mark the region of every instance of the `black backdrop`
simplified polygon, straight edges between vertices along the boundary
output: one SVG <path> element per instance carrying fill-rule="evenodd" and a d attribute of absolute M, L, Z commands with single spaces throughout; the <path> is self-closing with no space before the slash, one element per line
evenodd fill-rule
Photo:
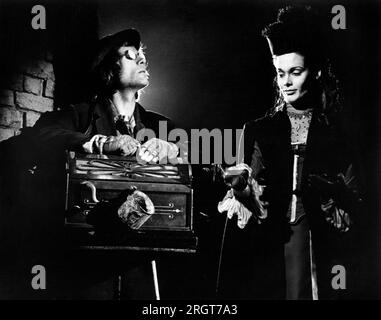
<path fill-rule="evenodd" d="M 272 105 L 273 99 L 272 81 L 274 76 L 266 42 L 260 35 L 262 27 L 275 19 L 278 7 L 288 3 L 304 3 L 300 1 L 235 1 L 221 0 L 177 1 L 131 0 L 127 1 L 45 1 L 48 15 L 46 33 L 37 35 L 30 30 L 30 2 L 9 2 L 3 7 L 2 19 L 8 22 L 1 31 L 3 69 L 11 73 L 17 62 L 14 56 L 27 54 L 43 44 L 53 51 L 56 77 L 56 103 L 60 106 L 83 99 L 87 91 L 86 69 L 95 41 L 99 37 L 129 27 L 136 27 L 141 32 L 150 66 L 151 83 L 140 100 L 146 107 L 170 116 L 180 127 L 195 128 L 240 128 L 247 119 L 259 117 Z M 362 218 L 368 221 L 369 230 L 364 230 L 363 246 L 369 253 L 369 271 L 366 276 L 368 283 L 381 283 L 377 270 L 381 267 L 380 207 L 378 182 L 380 177 L 379 154 L 380 147 L 379 106 L 381 102 L 380 59 L 381 2 L 375 1 L 348 0 L 339 2 L 345 7 L 347 15 L 347 30 L 328 30 L 329 48 L 343 92 L 346 103 L 345 115 L 348 125 L 348 131 L 356 142 L 356 146 L 362 166 L 365 191 L 369 205 Z M 308 1 L 328 16 L 326 24 L 330 24 L 331 9 L 338 1 L 321 1 Z M 372 286 L 373 298 L 377 293 L 377 286 Z M 12 43 L 12 54 L 9 48 L 7 41 Z"/>
<path fill-rule="evenodd" d="M 302 1 L 220 1 L 214 0 L 192 1 L 99 1 L 98 12 L 100 37 L 130 26 L 138 28 L 141 32 L 150 66 L 151 82 L 141 100 L 143 105 L 170 116 L 180 127 L 197 128 L 241 128 L 246 120 L 261 116 L 273 104 L 273 90 L 272 83 L 274 75 L 266 41 L 261 37 L 261 31 L 264 26 L 275 19 L 278 8 L 288 3 L 307 3 Z M 357 143 L 358 153 L 362 166 L 369 207 L 363 218 L 370 222 L 364 224 L 369 230 L 364 231 L 363 246 L 369 253 L 368 273 L 363 275 L 369 281 L 380 281 L 377 276 L 377 267 L 373 262 L 381 258 L 381 248 L 377 246 L 381 239 L 379 232 L 380 221 L 378 212 L 379 144 L 379 112 L 381 81 L 381 36 L 381 3 L 374 1 L 340 1 L 346 10 L 347 30 L 333 30 L 330 26 L 332 14 L 331 9 L 338 1 L 307 1 L 314 5 L 326 19 L 327 29 L 327 47 L 341 85 L 345 102 L 345 115 L 348 125 L 348 132 Z"/>

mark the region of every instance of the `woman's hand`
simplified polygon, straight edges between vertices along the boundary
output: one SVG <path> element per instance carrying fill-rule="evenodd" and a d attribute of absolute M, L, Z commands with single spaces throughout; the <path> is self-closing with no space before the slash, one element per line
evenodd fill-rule
<path fill-rule="evenodd" d="M 265 186 L 259 185 L 255 179 L 251 177 L 252 169 L 245 164 L 241 163 L 226 170 L 225 173 L 229 173 L 231 175 L 235 172 L 238 174 L 245 170 L 249 172 L 246 188 L 239 190 L 230 189 L 223 200 L 218 205 L 218 209 L 221 213 L 226 211 L 228 218 L 232 218 L 236 214 L 238 219 L 237 223 L 240 228 L 244 228 L 250 218 L 253 214 L 259 224 L 263 218 L 267 218 L 267 211 L 268 203 L 262 200 L 261 198 L 263 194 Z"/>
<path fill-rule="evenodd" d="M 243 229 L 246 225 L 248 221 L 251 217 L 252 216 L 252 212 L 246 208 L 243 204 L 234 197 L 232 190 L 229 190 L 225 197 L 224 198 L 218 205 L 218 210 L 220 213 L 225 212 L 227 212 L 227 216 L 230 220 L 234 215 L 237 215 L 237 224 L 239 228 Z"/>

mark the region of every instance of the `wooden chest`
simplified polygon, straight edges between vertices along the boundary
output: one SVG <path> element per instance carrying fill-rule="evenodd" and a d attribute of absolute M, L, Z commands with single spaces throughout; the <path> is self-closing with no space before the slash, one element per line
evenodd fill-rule
<path fill-rule="evenodd" d="M 98 155 L 89 155 L 77 153 L 70 151 L 67 158 L 67 181 L 65 226 L 71 229 L 78 229 L 92 231 L 93 227 L 86 222 L 86 216 L 99 201 L 105 201 L 116 198 L 123 191 L 130 188 L 134 188 L 146 194 L 153 202 L 156 212 L 135 232 L 131 232 L 133 238 L 139 237 L 147 239 L 151 238 L 160 239 L 170 245 L 171 237 L 175 242 L 180 238 L 194 239 L 184 247 L 195 247 L 197 241 L 193 234 L 193 198 L 191 166 L 183 164 L 177 165 L 140 165 L 132 158 Z"/>

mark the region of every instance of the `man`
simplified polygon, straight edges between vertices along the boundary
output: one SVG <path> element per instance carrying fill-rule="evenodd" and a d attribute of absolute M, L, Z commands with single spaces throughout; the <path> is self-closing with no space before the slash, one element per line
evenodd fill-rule
<path fill-rule="evenodd" d="M 62 150 L 69 149 L 91 153 L 119 153 L 126 156 L 135 154 L 144 161 L 151 162 L 157 162 L 167 158 L 172 159 L 176 157 L 178 153 L 177 145 L 153 137 L 143 144 L 135 138 L 144 137 L 144 128 L 152 129 L 156 137 L 159 135 L 159 125 L 161 121 L 167 122 L 168 130 L 173 129 L 173 124 L 165 117 L 157 113 L 145 110 L 137 101 L 140 90 L 149 85 L 149 77 L 146 58 L 143 51 L 138 31 L 134 29 L 127 29 L 104 38 L 100 40 L 98 49 L 92 65 L 92 71 L 94 86 L 94 97 L 88 102 L 73 106 L 68 110 L 44 114 L 34 127 L 36 131 L 36 138 L 40 144 L 53 147 Z"/>
<path fill-rule="evenodd" d="M 175 144 L 159 139 L 159 126 L 166 123 L 168 132 L 174 127 L 169 119 L 157 113 L 145 110 L 137 101 L 141 90 L 150 84 L 146 60 L 141 43 L 139 31 L 132 29 L 127 29 L 100 40 L 92 65 L 93 96 L 86 102 L 75 105 L 71 105 L 67 108 L 43 114 L 34 126 L 5 145 L 7 158 L 3 160 L 2 168 L 9 168 L 1 174 L 1 184 L 10 191 L 1 196 L 6 199 L 4 209 L 7 214 L 7 243 L 11 244 L 15 259 L 9 261 L 12 266 L 17 265 L 16 271 L 19 280 L 18 297 L 36 297 L 36 292 L 30 292 L 30 267 L 39 264 L 45 266 L 49 275 L 49 289 L 43 297 L 68 298 L 114 298 L 114 275 L 124 273 L 125 287 L 129 289 L 124 298 L 154 298 L 151 270 L 148 259 L 142 264 L 140 259 L 131 262 L 114 254 L 103 256 L 84 254 L 62 258 L 61 254 L 65 243 L 63 233 L 64 199 L 66 186 L 65 161 L 65 150 L 72 150 L 77 152 L 115 154 L 126 156 L 137 156 L 138 161 L 153 163 L 158 162 L 162 163 L 177 157 L 178 148 Z"/>

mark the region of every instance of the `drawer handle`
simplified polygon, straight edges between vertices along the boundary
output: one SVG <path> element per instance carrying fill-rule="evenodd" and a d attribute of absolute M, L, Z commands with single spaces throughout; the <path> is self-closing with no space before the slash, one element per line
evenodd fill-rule
<path fill-rule="evenodd" d="M 81 183 L 81 184 L 86 186 L 90 188 L 91 190 L 91 196 L 94 203 L 99 203 L 99 200 L 97 199 L 96 192 L 96 188 L 94 184 L 89 181 L 84 181 L 82 182 Z"/>

